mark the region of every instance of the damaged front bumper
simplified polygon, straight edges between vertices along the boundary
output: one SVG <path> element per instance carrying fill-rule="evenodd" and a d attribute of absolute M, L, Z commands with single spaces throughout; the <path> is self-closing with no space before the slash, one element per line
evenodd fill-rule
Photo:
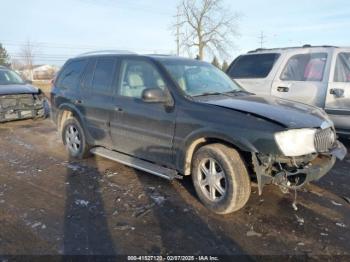
<path fill-rule="evenodd" d="M 34 118 L 41 118 L 45 116 L 44 99 L 40 98 L 40 94 L 17 94 L 15 95 L 4 95 L 0 96 L 0 123 L 5 122 L 17 120 L 27 119 Z"/>
<path fill-rule="evenodd" d="M 297 189 L 312 181 L 318 180 L 329 172 L 335 164 L 337 158 L 343 160 L 347 154 L 347 150 L 343 144 L 338 141 L 337 142 L 333 149 L 327 153 L 317 154 L 296 158 L 283 157 L 279 156 L 274 156 L 259 154 L 253 154 L 252 159 L 253 165 L 257 178 L 259 193 L 261 195 L 264 186 L 268 184 L 275 184 L 284 188 Z"/>

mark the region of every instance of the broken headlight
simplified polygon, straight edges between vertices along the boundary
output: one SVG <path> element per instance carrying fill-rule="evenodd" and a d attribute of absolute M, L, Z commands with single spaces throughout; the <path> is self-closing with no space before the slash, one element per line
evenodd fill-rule
<path fill-rule="evenodd" d="M 290 157 L 301 156 L 317 152 L 316 151 L 315 144 L 315 139 L 316 129 L 295 129 L 276 133 L 275 138 L 277 144 L 284 155 Z"/>

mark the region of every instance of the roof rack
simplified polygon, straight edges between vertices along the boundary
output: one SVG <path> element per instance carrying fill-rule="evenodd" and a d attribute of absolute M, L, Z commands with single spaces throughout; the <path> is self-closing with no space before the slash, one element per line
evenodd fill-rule
<path fill-rule="evenodd" d="M 338 48 L 338 46 L 325 45 L 319 46 L 313 46 L 308 44 L 304 44 L 306 45 L 293 47 L 276 48 L 260 48 L 247 52 L 250 53 L 259 52 L 263 51 L 278 50 L 294 49 L 303 48 Z"/>
<path fill-rule="evenodd" d="M 96 55 L 126 55 L 137 54 L 135 53 L 130 51 L 124 50 L 103 50 L 99 51 L 96 51 L 88 52 L 78 55 L 77 57 L 93 56 Z"/>

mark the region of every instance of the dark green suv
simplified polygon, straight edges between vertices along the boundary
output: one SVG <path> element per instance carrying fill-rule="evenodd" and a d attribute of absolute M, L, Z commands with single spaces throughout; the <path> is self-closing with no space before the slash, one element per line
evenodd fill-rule
<path fill-rule="evenodd" d="M 323 110 L 312 106 L 271 97 L 256 96 L 244 90 L 221 71 L 206 62 L 176 57 L 155 55 L 142 56 L 125 52 L 99 52 L 87 54 L 71 59 L 65 64 L 54 83 L 51 96 L 53 109 L 53 115 L 66 148 L 72 157 L 83 158 L 91 153 L 105 157 L 135 168 L 169 179 L 173 179 L 191 175 L 199 198 L 211 210 L 220 214 L 230 213 L 243 207 L 249 199 L 252 179 L 258 181 L 260 194 L 264 185 L 274 183 L 286 188 L 299 188 L 309 181 L 318 179 L 327 173 L 334 165 L 336 157 L 343 159 L 346 154 L 346 148 L 337 141 L 333 125 Z"/>

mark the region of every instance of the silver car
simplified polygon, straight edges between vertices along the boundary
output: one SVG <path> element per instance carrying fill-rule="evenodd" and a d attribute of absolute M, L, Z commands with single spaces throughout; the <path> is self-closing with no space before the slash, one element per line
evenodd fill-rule
<path fill-rule="evenodd" d="M 235 80 L 244 88 L 250 92 L 262 95 L 271 95 L 282 98 L 301 102 L 323 108 L 327 112 L 334 123 L 339 134 L 349 136 L 350 134 L 350 48 L 345 48 L 329 46 L 311 46 L 307 45 L 302 47 L 271 49 L 259 49 L 252 51 L 240 56 L 233 61 L 227 72 Z"/>

